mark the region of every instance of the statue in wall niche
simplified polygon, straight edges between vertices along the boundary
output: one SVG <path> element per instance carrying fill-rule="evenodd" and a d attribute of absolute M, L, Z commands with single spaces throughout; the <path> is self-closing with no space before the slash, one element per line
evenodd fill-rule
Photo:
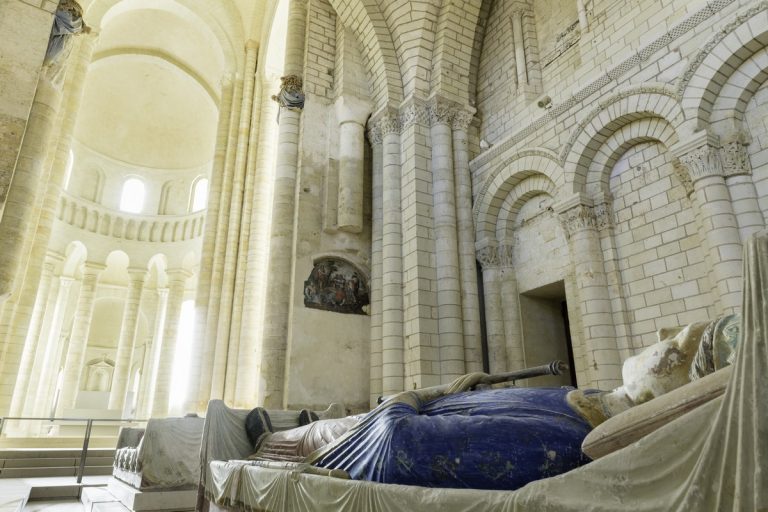
<path fill-rule="evenodd" d="M 309 277 L 304 283 L 304 303 L 306 307 L 339 313 L 356 314 L 366 314 L 365 309 L 369 302 L 368 287 L 366 281 L 355 267 L 344 260 L 332 258 L 323 258 L 316 263 Z"/>
<path fill-rule="evenodd" d="M 515 374 L 492 376 L 482 373 L 468 374 L 447 385 L 400 393 L 386 400 L 368 414 L 332 420 L 307 421 L 299 428 L 273 433 L 267 412 L 260 408 L 252 410 L 246 420 L 246 432 L 256 452 L 250 458 L 268 466 L 272 461 L 309 463 L 358 480 L 429 487 L 515 490 L 533 481 L 565 473 L 591 461 L 581 450 L 582 441 L 592 429 L 610 417 L 683 385 L 730 362 L 739 338 L 739 318 L 731 316 L 716 321 L 692 324 L 684 328 L 660 331 L 658 342 L 626 360 L 623 366 L 623 385 L 609 392 L 568 388 L 521 388 L 498 383 Z"/>

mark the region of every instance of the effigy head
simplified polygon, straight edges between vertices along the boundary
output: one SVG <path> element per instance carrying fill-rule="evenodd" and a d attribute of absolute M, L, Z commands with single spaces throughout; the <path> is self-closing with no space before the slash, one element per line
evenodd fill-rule
<path fill-rule="evenodd" d="M 667 329 L 659 331 L 660 341 L 625 361 L 622 370 L 622 375 L 627 396 L 635 405 L 641 404 L 690 382 L 689 372 L 699 346 L 702 335 L 710 322 L 697 322 L 680 329 Z"/>

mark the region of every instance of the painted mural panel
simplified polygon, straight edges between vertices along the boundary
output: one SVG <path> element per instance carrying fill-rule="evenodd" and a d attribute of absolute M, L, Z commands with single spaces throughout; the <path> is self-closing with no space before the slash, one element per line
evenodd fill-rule
<path fill-rule="evenodd" d="M 304 283 L 304 303 L 305 307 L 347 314 L 367 314 L 367 307 L 369 303 L 369 295 L 368 286 L 365 279 L 355 267 L 344 260 L 332 258 L 323 258 L 316 263 L 309 277 Z"/>

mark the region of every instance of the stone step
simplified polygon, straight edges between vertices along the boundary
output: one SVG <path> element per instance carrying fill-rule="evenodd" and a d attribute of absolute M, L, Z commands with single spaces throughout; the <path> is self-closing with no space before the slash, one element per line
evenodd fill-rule
<path fill-rule="evenodd" d="M 68 448 L 37 448 L 33 449 L 0 449 L 0 459 L 19 459 L 42 458 L 66 458 L 73 457 L 79 459 L 82 449 Z M 88 448 L 88 458 L 95 457 L 106 457 L 110 458 L 114 457 L 115 449 L 105 448 Z"/>
<path fill-rule="evenodd" d="M 0 456 L 0 470 L 10 468 L 48 467 L 58 467 L 79 466 L 80 461 L 79 457 L 53 458 L 40 457 L 22 458 L 11 458 L 5 459 Z M 93 457 L 90 456 L 86 458 L 86 467 L 112 466 L 113 461 L 113 457 Z"/>
<path fill-rule="evenodd" d="M 63 477 L 71 476 L 72 477 L 76 476 L 78 470 L 78 466 L 68 466 L 66 467 L 34 467 L 12 468 L 4 468 L 0 469 L 0 479 L 17 478 Z M 112 466 L 85 466 L 83 475 L 88 476 L 112 475 Z"/>

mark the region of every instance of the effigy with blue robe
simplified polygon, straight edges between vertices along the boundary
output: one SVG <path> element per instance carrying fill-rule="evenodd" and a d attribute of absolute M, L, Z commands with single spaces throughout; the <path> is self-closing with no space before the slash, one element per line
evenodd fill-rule
<path fill-rule="evenodd" d="M 312 463 L 316 466 L 347 471 L 351 478 L 384 483 L 415 485 L 433 487 L 514 490 L 532 481 L 564 473 L 590 461 L 581 451 L 582 441 L 593 427 L 567 404 L 566 396 L 572 388 L 512 388 L 450 394 L 430 401 L 421 406 L 410 403 L 397 402 L 369 413 L 340 443 L 333 445 Z"/>

